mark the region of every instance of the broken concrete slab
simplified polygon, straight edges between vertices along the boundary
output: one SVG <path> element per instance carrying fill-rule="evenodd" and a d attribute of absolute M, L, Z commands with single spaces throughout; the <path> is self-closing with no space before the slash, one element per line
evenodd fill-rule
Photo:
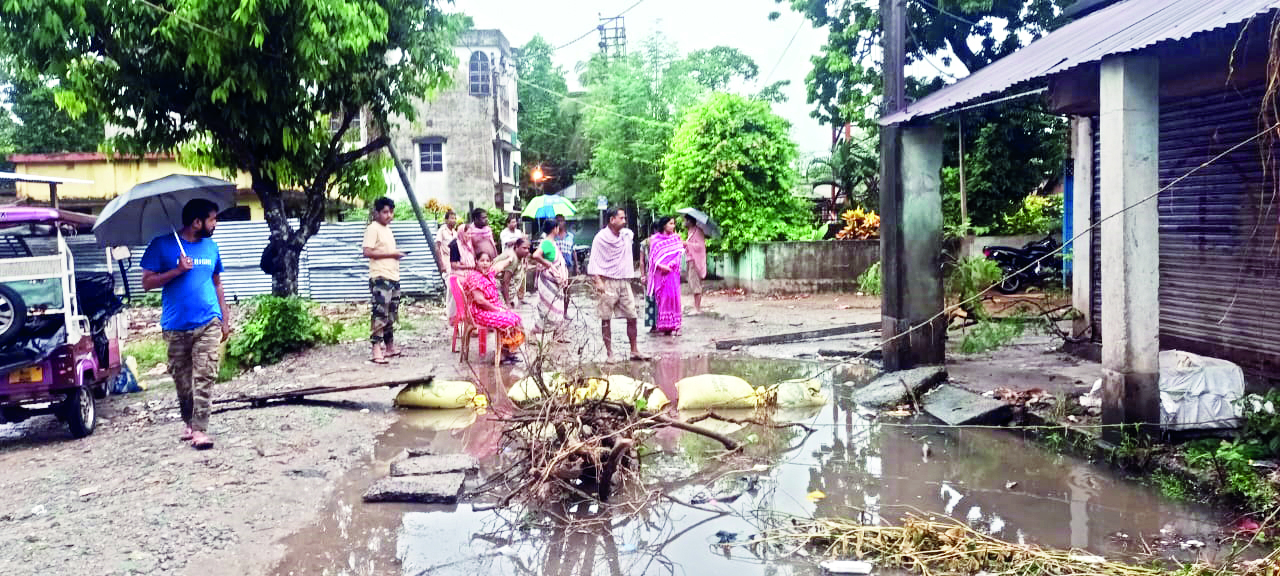
<path fill-rule="evenodd" d="M 910 402 L 913 397 L 918 399 L 926 392 L 938 384 L 946 380 L 947 376 L 945 368 L 941 366 L 931 366 L 882 374 L 870 383 L 854 392 L 853 399 L 857 404 L 871 408 L 890 408 Z"/>
<path fill-rule="evenodd" d="M 390 469 L 390 473 L 392 477 L 429 475 L 455 472 L 464 472 L 478 469 L 478 462 L 474 457 L 464 454 L 448 454 L 446 455 L 427 455 L 409 458 L 405 460 L 393 462 Z"/>
<path fill-rule="evenodd" d="M 435 504 L 455 504 L 466 476 L 462 473 L 451 473 L 422 476 L 388 477 L 375 482 L 362 497 L 365 502 L 389 502 Z"/>
<path fill-rule="evenodd" d="M 930 415 L 950 425 L 956 426 L 965 425 L 1004 425 L 1012 419 L 1012 406 L 1004 402 L 990 398 L 953 386 L 945 384 L 924 395 L 921 401 L 923 410 Z"/>

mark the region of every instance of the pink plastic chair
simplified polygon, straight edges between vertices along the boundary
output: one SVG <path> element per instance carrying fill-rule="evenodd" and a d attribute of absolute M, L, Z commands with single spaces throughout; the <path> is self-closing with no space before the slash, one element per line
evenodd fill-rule
<path fill-rule="evenodd" d="M 455 314 L 451 320 L 452 332 L 451 352 L 459 353 L 458 340 L 462 336 L 463 347 L 461 359 L 466 359 L 469 342 L 468 334 L 472 331 L 476 331 L 478 338 L 478 352 L 482 357 L 486 352 L 487 348 L 488 332 L 486 328 L 475 325 L 471 317 L 468 305 L 469 299 L 460 285 L 461 279 L 454 277 L 450 277 L 446 280 L 455 305 Z"/>

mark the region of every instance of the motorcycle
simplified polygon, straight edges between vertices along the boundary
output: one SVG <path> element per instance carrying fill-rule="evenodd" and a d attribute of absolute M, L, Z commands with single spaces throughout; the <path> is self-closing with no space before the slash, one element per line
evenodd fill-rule
<path fill-rule="evenodd" d="M 988 246 L 983 249 L 983 253 L 986 258 L 997 263 L 1002 270 L 1003 276 L 1001 283 L 997 286 L 997 290 L 1005 294 L 1014 294 L 1027 287 L 1039 285 L 1046 280 L 1060 278 L 1062 267 L 1062 257 L 1057 251 L 1061 246 L 1053 237 L 1047 237 L 1041 240 L 1029 243 L 1020 248 L 1005 246 Z"/>

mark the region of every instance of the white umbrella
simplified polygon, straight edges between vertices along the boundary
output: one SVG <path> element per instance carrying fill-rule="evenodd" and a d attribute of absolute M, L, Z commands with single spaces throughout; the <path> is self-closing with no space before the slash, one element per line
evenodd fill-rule
<path fill-rule="evenodd" d="M 93 231 L 101 246 L 131 246 L 148 243 L 155 238 L 162 235 L 172 233 L 176 236 L 177 230 L 183 227 L 182 212 L 187 203 L 196 198 L 208 200 L 216 205 L 219 213 L 233 206 L 236 184 L 218 178 L 194 175 L 172 175 L 139 184 L 109 202 L 97 219 Z"/>

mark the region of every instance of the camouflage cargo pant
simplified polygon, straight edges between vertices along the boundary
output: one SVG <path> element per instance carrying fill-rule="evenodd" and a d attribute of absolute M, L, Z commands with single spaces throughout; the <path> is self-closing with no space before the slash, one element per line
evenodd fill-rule
<path fill-rule="evenodd" d="M 219 371 L 222 322 L 216 319 L 201 327 L 186 331 L 164 331 L 163 336 L 168 345 L 169 372 L 175 383 L 183 421 L 194 430 L 206 431 L 210 413 L 212 387 L 216 381 Z"/>
<path fill-rule="evenodd" d="M 398 318 L 398 310 L 400 298 L 400 286 L 399 282 L 381 278 L 374 278 L 370 280 L 371 301 L 371 343 L 376 344 L 393 341 L 394 326 Z"/>

